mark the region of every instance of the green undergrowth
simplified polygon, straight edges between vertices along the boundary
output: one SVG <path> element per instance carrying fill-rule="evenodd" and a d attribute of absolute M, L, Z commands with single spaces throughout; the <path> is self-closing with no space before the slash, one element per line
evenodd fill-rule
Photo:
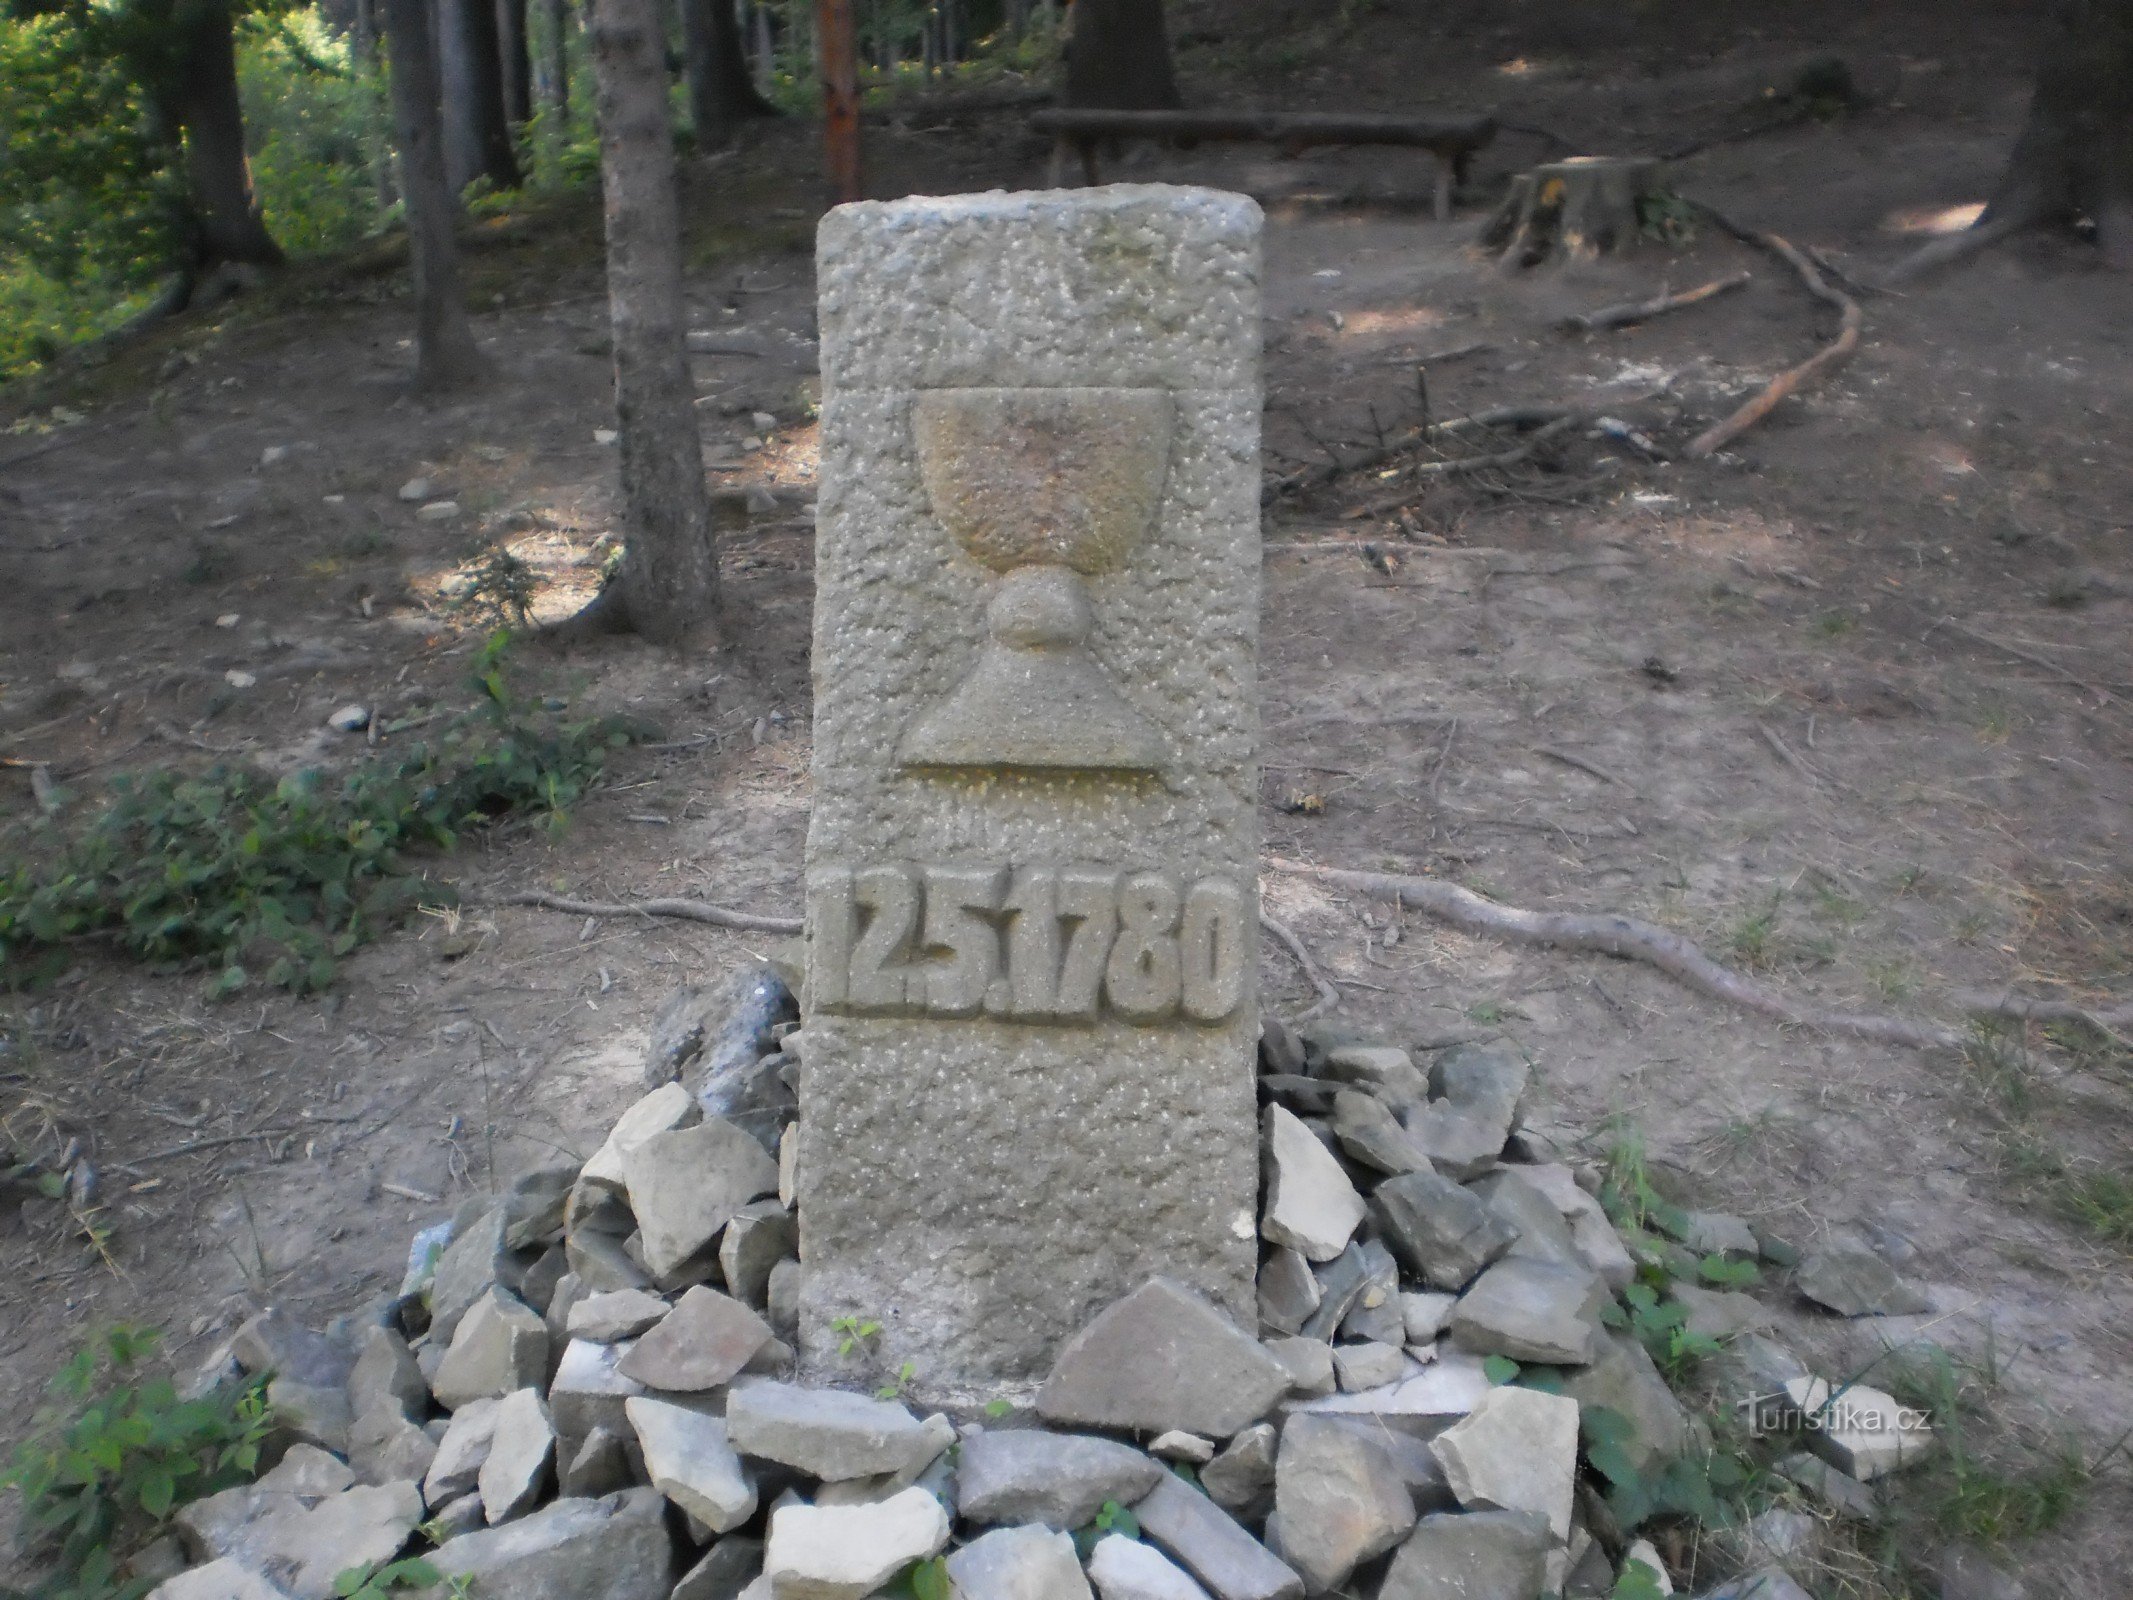
<path fill-rule="evenodd" d="M 228 995 L 256 981 L 304 993 L 330 985 L 340 959 L 423 906 L 450 903 L 454 893 L 424 871 L 423 852 L 448 850 L 466 834 L 512 816 L 533 816 L 557 827 L 600 774 L 608 752 L 630 735 L 614 720 L 572 720 L 517 699 L 505 681 L 506 634 L 498 633 L 476 659 L 480 704 L 437 737 L 335 775 L 315 768 L 281 777 L 230 764 L 195 773 L 159 769 L 114 780 L 102 804 L 76 821 L 64 804 L 0 852 L 0 979 L 21 985 L 56 976 L 84 943 L 106 943 L 160 966 L 207 968 L 213 994 Z"/>
<path fill-rule="evenodd" d="M 22 1495 L 18 1540 L 51 1574 L 29 1594 L 36 1600 L 131 1600 L 151 1585 L 121 1576 L 123 1559 L 163 1530 L 175 1510 L 193 1500 L 251 1480 L 259 1468 L 261 1446 L 272 1424 L 262 1379 L 192 1400 L 181 1400 L 169 1378 L 146 1371 L 160 1350 L 161 1336 L 153 1329 L 121 1325 L 94 1336 L 51 1382 L 52 1397 L 0 1476 L 0 1489 L 15 1488 Z"/>

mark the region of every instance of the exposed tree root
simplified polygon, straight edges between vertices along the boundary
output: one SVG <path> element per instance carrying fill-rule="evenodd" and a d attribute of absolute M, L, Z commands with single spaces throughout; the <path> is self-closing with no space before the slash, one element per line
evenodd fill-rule
<path fill-rule="evenodd" d="M 1508 427 L 1546 427 L 1588 416 L 1594 408 L 1550 404 L 1505 406 L 1420 427 L 1350 459 L 1311 465 L 1267 482 L 1262 491 L 1262 505 L 1288 493 L 1329 483 L 1345 474 L 1377 466 L 1431 440 L 1475 428 Z M 1426 470 L 1438 473 L 1502 464 L 1528 456 L 1537 440 L 1502 456 L 1475 457 L 1426 464 Z"/>
<path fill-rule="evenodd" d="M 1692 440 L 1685 453 L 1692 459 L 1706 457 L 1720 449 L 1768 415 L 1784 398 L 1846 363 L 1859 347 L 1864 316 L 1856 301 L 1824 280 L 1814 263 L 1777 234 L 1745 231 L 1705 208 L 1731 232 L 1781 257 L 1792 267 L 1812 294 L 1840 310 L 1842 320 L 1838 337 L 1806 361 L 1782 373 L 1749 401 Z"/>
<path fill-rule="evenodd" d="M 1879 1014 L 1822 1009 L 1721 965 L 1690 940 L 1654 924 L 1611 913 L 1538 912 L 1495 903 L 1454 884 L 1421 876 L 1344 869 L 1269 857 L 1267 867 L 1388 898 L 1450 925 L 1513 942 L 1589 952 L 1645 962 L 1710 998 L 1788 1024 L 1910 1048 L 1960 1050 L 1971 1035 L 1965 1030 Z M 493 904 L 535 907 L 584 917 L 674 918 L 739 931 L 792 935 L 802 932 L 802 920 L 738 911 L 693 900 L 667 898 L 621 903 L 585 901 L 541 890 L 526 890 L 499 897 Z M 1956 998 L 1970 1016 L 2082 1024 L 2116 1039 L 2133 1024 L 2133 1002 L 2105 1008 L 1964 990 Z M 1306 1020 L 1339 1003 L 1339 992 L 1292 928 L 1262 912 L 1261 925 L 1299 965 L 1317 998 L 1297 1019 Z"/>
<path fill-rule="evenodd" d="M 1579 331 L 1592 332 L 1643 322 L 1660 315 L 1694 305 L 1746 286 L 1753 279 L 1750 272 L 1742 270 L 1679 293 L 1662 294 L 1642 301 L 1612 305 L 1562 319 L 1564 327 Z"/>
<path fill-rule="evenodd" d="M 2029 211 L 2012 211 L 1997 216 L 1981 217 L 1969 227 L 1930 242 L 1897 264 L 1882 281 L 1889 286 L 1898 286 L 1977 254 L 2003 240 L 2043 224 L 2047 217 L 2042 207 Z"/>

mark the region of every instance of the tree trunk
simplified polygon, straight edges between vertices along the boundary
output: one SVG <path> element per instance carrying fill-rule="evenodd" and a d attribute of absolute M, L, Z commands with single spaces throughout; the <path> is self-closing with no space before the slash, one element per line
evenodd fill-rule
<path fill-rule="evenodd" d="M 833 199 L 839 204 L 858 200 L 864 197 L 860 144 L 857 42 L 853 0 L 817 0 L 814 48 L 817 70 L 823 89 L 826 171 Z"/>
<path fill-rule="evenodd" d="M 383 0 L 395 128 L 400 150 L 416 308 L 416 390 L 426 392 L 472 383 L 485 375 L 488 366 L 475 344 L 466 310 L 458 266 L 455 230 L 459 206 L 446 177 L 441 148 L 438 75 L 430 38 L 427 0 Z"/>
<path fill-rule="evenodd" d="M 2094 222 L 2106 260 L 2120 269 L 2133 269 L 2133 0 L 2057 0 L 2046 19 L 2036 85 L 2024 128 L 1984 212 L 1970 229 L 1930 243 L 1894 270 L 1893 281 L 1904 281 L 2029 227 L 2086 216 Z"/>
<path fill-rule="evenodd" d="M 542 0 L 547 29 L 544 45 L 543 101 L 555 126 L 553 131 L 560 137 L 568 120 L 570 82 L 567 37 L 570 15 L 569 0 Z"/>
<path fill-rule="evenodd" d="M 521 127 L 532 119 L 531 68 L 528 29 L 528 0 L 495 0 L 495 18 L 498 35 L 501 87 L 507 123 Z"/>
<path fill-rule="evenodd" d="M 755 44 L 755 84 L 759 94 L 767 95 L 774 83 L 776 67 L 776 48 L 769 6 L 760 0 L 751 5 L 753 33 Z"/>
<path fill-rule="evenodd" d="M 442 90 L 444 161 L 448 183 L 456 194 L 477 177 L 486 177 L 499 189 L 517 188 L 520 178 L 507 120 L 495 0 L 439 0 L 438 61 Z"/>
<path fill-rule="evenodd" d="M 757 90 L 751 76 L 733 0 L 679 0 L 691 121 L 699 150 L 715 150 L 730 141 L 733 124 L 742 118 L 778 116 L 778 111 Z"/>
<path fill-rule="evenodd" d="M 379 35 L 380 0 L 356 0 L 353 15 L 351 57 L 355 74 L 369 96 L 377 95 L 384 87 Z M 377 207 L 381 214 L 388 211 L 398 196 L 393 171 L 392 139 L 378 116 L 378 101 L 367 98 L 364 107 L 363 144 Z"/>
<path fill-rule="evenodd" d="M 244 141 L 244 124 L 235 66 L 231 14 L 225 0 L 207 0 L 202 5 L 178 7 L 173 16 L 178 33 L 163 111 L 183 135 L 194 273 L 223 263 L 275 267 L 285 256 L 267 230 L 252 183 Z"/>
<path fill-rule="evenodd" d="M 1076 0 L 1072 12 L 1072 32 L 1065 49 L 1065 105 L 1114 109 L 1176 109 L 1183 106 L 1175 78 L 1161 0 Z"/>
<path fill-rule="evenodd" d="M 659 644 L 679 644 L 717 635 L 718 566 L 685 346 L 681 237 L 675 161 L 668 114 L 665 44 L 654 0 L 593 0 L 589 29 L 597 96 L 626 549 L 611 601 L 623 614 L 616 619 Z"/>

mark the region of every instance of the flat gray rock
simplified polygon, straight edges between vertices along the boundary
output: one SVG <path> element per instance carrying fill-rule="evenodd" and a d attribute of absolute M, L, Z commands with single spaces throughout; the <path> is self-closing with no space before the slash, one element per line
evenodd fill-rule
<path fill-rule="evenodd" d="M 1285 1335 L 1296 1335 L 1321 1302 L 1321 1292 L 1317 1278 L 1300 1252 L 1280 1247 L 1270 1253 L 1258 1272 L 1257 1283 L 1258 1315 L 1262 1331 Z"/>
<path fill-rule="evenodd" d="M 1558 1542 L 1569 1538 L 1579 1445 L 1580 1410 L 1576 1400 L 1512 1385 L 1492 1389 L 1469 1415 L 1432 1441 L 1432 1449 L 1459 1504 L 1469 1510 L 1529 1511 L 1543 1517 Z"/>
<path fill-rule="evenodd" d="M 1322 1340 L 1299 1336 L 1272 1340 L 1265 1345 L 1268 1352 L 1283 1368 L 1287 1376 L 1290 1396 L 1308 1398 L 1332 1394 L 1338 1386 L 1332 1344 Z"/>
<path fill-rule="evenodd" d="M 1144 1534 L 1189 1571 L 1219 1600 L 1298 1600 L 1304 1592 L 1303 1579 L 1205 1495 L 1167 1473 L 1152 1492 L 1133 1507 Z"/>
<path fill-rule="evenodd" d="M 1514 1360 L 1580 1366 L 1594 1359 L 1601 1329 L 1600 1313 L 1610 1297 L 1604 1283 L 1588 1269 L 1564 1267 L 1531 1258 L 1511 1257 L 1496 1262 L 1480 1276 L 1455 1305 L 1448 1330 L 1451 1341 L 1472 1353 L 1504 1355 Z"/>
<path fill-rule="evenodd" d="M 727 1225 L 720 1241 L 719 1258 L 728 1292 L 745 1304 L 760 1308 L 766 1304 L 769 1277 L 780 1261 L 797 1257 L 798 1243 L 797 1217 L 773 1198 L 754 1202 L 742 1208 Z"/>
<path fill-rule="evenodd" d="M 1379 1098 L 1397 1109 L 1419 1105 L 1428 1095 L 1428 1083 L 1407 1051 L 1391 1046 L 1356 1044 L 1342 1044 L 1327 1050 L 1321 1075 L 1336 1082 L 1369 1086 Z"/>
<path fill-rule="evenodd" d="M 349 1433 L 349 1464 L 360 1482 L 377 1486 L 401 1480 L 422 1481 L 431 1469 L 438 1445 L 423 1428 L 410 1420 L 389 1396 L 384 1402 L 356 1419 Z"/>
<path fill-rule="evenodd" d="M 947 1573 L 961 1600 L 1092 1600 L 1073 1541 L 1066 1533 L 1034 1525 L 993 1529 L 947 1557 Z"/>
<path fill-rule="evenodd" d="M 1554 1543 L 1545 1518 L 1517 1512 L 1437 1513 L 1423 1517 L 1394 1557 L 1379 1593 L 1379 1600 L 1539 1600 L 1547 1583 L 1547 1559 Z"/>
<path fill-rule="evenodd" d="M 181 1538 L 202 1559 L 227 1558 L 267 1579 L 295 1600 L 330 1600 L 337 1576 L 349 1568 L 392 1560 L 404 1546 L 423 1517 L 423 1499 L 413 1481 L 379 1486 L 357 1485 L 317 1499 L 264 1486 L 266 1479 L 183 1507 L 175 1520 Z"/>
<path fill-rule="evenodd" d="M 453 1538 L 426 1558 L 447 1581 L 419 1593 L 419 1600 L 448 1600 L 451 1579 L 469 1578 L 473 1595 L 507 1597 L 511 1600 L 668 1600 L 671 1591 L 673 1554 L 665 1523 L 665 1502 L 654 1490 L 639 1487 L 596 1500 L 562 1499 L 519 1521 Z"/>
<path fill-rule="evenodd" d="M 374 1326 L 366 1332 L 346 1384 L 351 1414 L 358 1419 L 387 1404 L 409 1418 L 418 1419 L 427 1414 L 431 1395 L 406 1341 L 396 1331 Z"/>
<path fill-rule="evenodd" d="M 688 1290 L 664 1319 L 650 1329 L 617 1364 L 619 1372 L 655 1390 L 687 1392 L 708 1390 L 729 1384 L 773 1339 L 772 1329 L 752 1308 L 727 1295 L 700 1285 Z"/>
<path fill-rule="evenodd" d="M 1583 1271 L 1590 1270 L 1567 1219 L 1551 1199 L 1516 1170 L 1503 1167 L 1474 1180 L 1467 1187 L 1490 1211 L 1518 1233 L 1506 1255 L 1536 1259 Z"/>
<path fill-rule="evenodd" d="M 654 1488 L 713 1533 L 725 1533 L 747 1522 L 757 1511 L 758 1495 L 729 1439 L 725 1420 L 647 1397 L 628 1399 L 624 1409 L 641 1447 L 646 1469 Z"/>
<path fill-rule="evenodd" d="M 1437 1097 L 1409 1117 L 1409 1127 L 1439 1170 L 1457 1179 L 1473 1177 L 1495 1165 L 1515 1125 L 1531 1069 L 1519 1055 L 1501 1046 L 1461 1045 L 1441 1053 L 1432 1069 L 1431 1086 Z"/>
<path fill-rule="evenodd" d="M 1302 1577 L 1307 1594 L 1322 1594 L 1343 1586 L 1359 1564 L 1394 1547 L 1416 1522 L 1414 1502 L 1393 1459 L 1383 1447 L 1340 1419 L 1306 1415 L 1292 1418 L 1282 1434 L 1275 1476 L 1275 1516 L 1278 1524 L 1280 1554 Z"/>
<path fill-rule="evenodd" d="M 1724 1342 L 1747 1333 L 1770 1333 L 1775 1327 L 1775 1314 L 1753 1295 L 1738 1291 L 1715 1291 L 1676 1281 L 1670 1288 L 1671 1295 L 1687 1312 L 1685 1328 L 1689 1333 Z"/>
<path fill-rule="evenodd" d="M 1319 1304 L 1300 1330 L 1305 1336 L 1330 1340 L 1343 1331 L 1359 1311 L 1386 1310 L 1398 1294 L 1399 1267 L 1390 1251 L 1380 1242 L 1372 1238 L 1352 1244 L 1338 1258 L 1316 1270 L 1321 1292 Z"/>
<path fill-rule="evenodd" d="M 1215 1503 L 1234 1515 L 1248 1517 L 1248 1509 L 1256 1506 L 1273 1487 L 1279 1434 L 1273 1423 L 1260 1423 L 1236 1435 L 1199 1473 L 1202 1488 Z"/>
<path fill-rule="evenodd" d="M 930 1431 L 901 1404 L 838 1390 L 812 1389 L 770 1380 L 752 1380 L 735 1385 L 727 1400 L 726 1417 L 729 1441 L 740 1453 L 787 1465 L 828 1483 L 901 1471 L 936 1442 Z"/>
<path fill-rule="evenodd" d="M 1150 1545 L 1118 1534 L 1108 1534 L 1096 1542 L 1086 1570 L 1102 1600 L 1208 1600 L 1207 1593 L 1193 1578 Z"/>
<path fill-rule="evenodd" d="M 1291 1411 L 1367 1417 L 1426 1438 L 1447 1422 L 1466 1416 L 1493 1389 L 1484 1370 L 1482 1357 L 1454 1349 L 1442 1349 L 1437 1359 L 1408 1377 L 1382 1388 L 1353 1394 L 1336 1394 L 1293 1405 Z"/>
<path fill-rule="evenodd" d="M 1265 1170 L 1264 1203 L 1259 1233 L 1272 1244 L 1295 1249 L 1312 1262 L 1330 1261 L 1346 1248 L 1367 1208 L 1339 1161 L 1300 1120 L 1280 1105 L 1268 1105 L 1263 1112 L 1262 1133 Z"/>
<path fill-rule="evenodd" d="M 671 1308 L 663 1297 L 641 1289 L 624 1289 L 583 1296 L 570 1305 L 564 1321 L 564 1330 L 568 1338 L 589 1340 L 598 1343 L 613 1343 L 638 1337 L 663 1319 Z"/>
<path fill-rule="evenodd" d="M 877 1504 L 831 1507 L 785 1504 L 771 1512 L 763 1572 L 778 1600 L 862 1600 L 911 1563 L 932 1558 L 949 1542 L 949 1517 L 936 1499 L 924 1489 L 913 1487 Z"/>
<path fill-rule="evenodd" d="M 453 1411 L 473 1400 L 500 1397 L 516 1389 L 539 1384 L 546 1376 L 548 1349 L 547 1330 L 542 1318 L 502 1288 L 493 1286 L 469 1309 L 429 1384 L 440 1405 Z"/>
<path fill-rule="evenodd" d="M 495 1398 L 472 1401 L 453 1412 L 423 1482 L 423 1495 L 430 1505 L 440 1505 L 476 1488 L 480 1470 L 492 1446 L 500 1400 Z"/>
<path fill-rule="evenodd" d="M 1564 1392 L 1584 1407 L 1604 1407 L 1628 1421 L 1630 1432 L 1621 1443 L 1632 1465 L 1641 1473 L 1660 1463 L 1682 1456 L 1690 1447 L 1693 1432 L 1690 1417 L 1639 1341 L 1626 1334 L 1604 1333 L 1595 1359 L 1589 1366 L 1565 1375 Z"/>
<path fill-rule="evenodd" d="M 1705 1593 L 1701 1600 L 1813 1600 L 1812 1596 L 1780 1566 L 1770 1565 L 1736 1578 Z"/>
<path fill-rule="evenodd" d="M 645 1266 L 656 1280 L 675 1273 L 696 1256 L 747 1203 L 777 1190 L 777 1163 L 754 1138 L 734 1123 L 709 1117 L 695 1126 L 655 1133 L 629 1151 L 621 1160 L 631 1208 L 637 1220 Z"/>
<path fill-rule="evenodd" d="M 1796 1268 L 1795 1284 L 1805 1297 L 1843 1316 L 1904 1315 L 1931 1311 L 1932 1301 L 1903 1280 L 1891 1265 L 1865 1249 L 1833 1247 L 1812 1253 Z"/>
<path fill-rule="evenodd" d="M 430 1337 L 434 1343 L 449 1345 L 463 1317 L 497 1284 L 515 1293 L 528 1260 L 505 1243 L 512 1222 L 500 1198 L 454 1237 L 437 1262 L 430 1290 Z"/>
<path fill-rule="evenodd" d="M 1334 1095 L 1332 1124 L 1335 1135 L 1345 1153 L 1358 1162 L 1386 1175 L 1433 1170 L 1428 1156 L 1419 1143 L 1376 1095 L 1358 1089 L 1342 1089 Z"/>
<path fill-rule="evenodd" d="M 646 1393 L 645 1387 L 619 1370 L 632 1345 L 603 1345 L 580 1340 L 567 1345 L 547 1393 L 561 1458 L 570 1458 L 595 1428 L 604 1428 L 619 1437 L 630 1434 L 624 1406 L 628 1398 Z"/>
<path fill-rule="evenodd" d="M 1457 1291 L 1508 1250 L 1517 1236 L 1512 1226 L 1486 1208 L 1477 1196 L 1440 1174 L 1416 1172 L 1389 1179 L 1374 1191 L 1370 1205 L 1387 1245 L 1400 1262 L 1433 1289 Z"/>
<path fill-rule="evenodd" d="M 527 1386 L 504 1397 L 497 1405 L 491 1446 L 478 1474 L 477 1485 L 489 1524 L 502 1523 L 530 1509 L 540 1497 L 549 1480 L 554 1462 L 556 1441 L 547 1406 L 538 1389 Z"/>
<path fill-rule="evenodd" d="M 1339 1389 L 1352 1393 L 1373 1389 L 1398 1381 L 1406 1372 L 1409 1361 L 1400 1345 L 1373 1342 L 1334 1346 L 1333 1355 Z"/>
<path fill-rule="evenodd" d="M 621 1436 L 596 1426 L 559 1471 L 559 1494 L 567 1498 L 596 1498 L 630 1486 L 634 1475 L 627 1447 Z"/>
<path fill-rule="evenodd" d="M 675 1586 L 670 1600 L 734 1600 L 761 1575 L 763 1560 L 762 1540 L 735 1535 L 719 1539 Z"/>
<path fill-rule="evenodd" d="M 221 1558 L 170 1577 L 151 1590 L 146 1600 L 288 1600 L 287 1593 L 234 1560 Z"/>
<path fill-rule="evenodd" d="M 1051 1373 L 1037 1397 L 1037 1411 L 1050 1422 L 1155 1432 L 1177 1429 L 1224 1439 L 1263 1417 L 1289 1388 L 1288 1372 L 1258 1343 L 1218 1310 L 1179 1284 L 1157 1277 L 1108 1307 L 1060 1349 Z"/>

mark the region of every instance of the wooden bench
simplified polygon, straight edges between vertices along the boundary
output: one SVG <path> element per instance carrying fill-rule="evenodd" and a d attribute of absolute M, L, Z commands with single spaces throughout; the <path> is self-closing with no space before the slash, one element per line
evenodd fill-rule
<path fill-rule="evenodd" d="M 1439 221 L 1450 218 L 1453 187 L 1464 178 L 1470 158 L 1493 139 L 1498 129 L 1494 118 L 1435 119 L 1366 114 L 1045 109 L 1032 115 L 1031 128 L 1054 139 L 1052 182 L 1064 182 L 1068 154 L 1078 152 L 1085 183 L 1099 183 L 1097 148 L 1102 141 L 1135 138 L 1167 140 L 1189 148 L 1202 141 L 1267 142 L 1292 155 L 1309 148 L 1342 145 L 1381 145 L 1428 149 L 1439 161 L 1433 208 Z"/>

